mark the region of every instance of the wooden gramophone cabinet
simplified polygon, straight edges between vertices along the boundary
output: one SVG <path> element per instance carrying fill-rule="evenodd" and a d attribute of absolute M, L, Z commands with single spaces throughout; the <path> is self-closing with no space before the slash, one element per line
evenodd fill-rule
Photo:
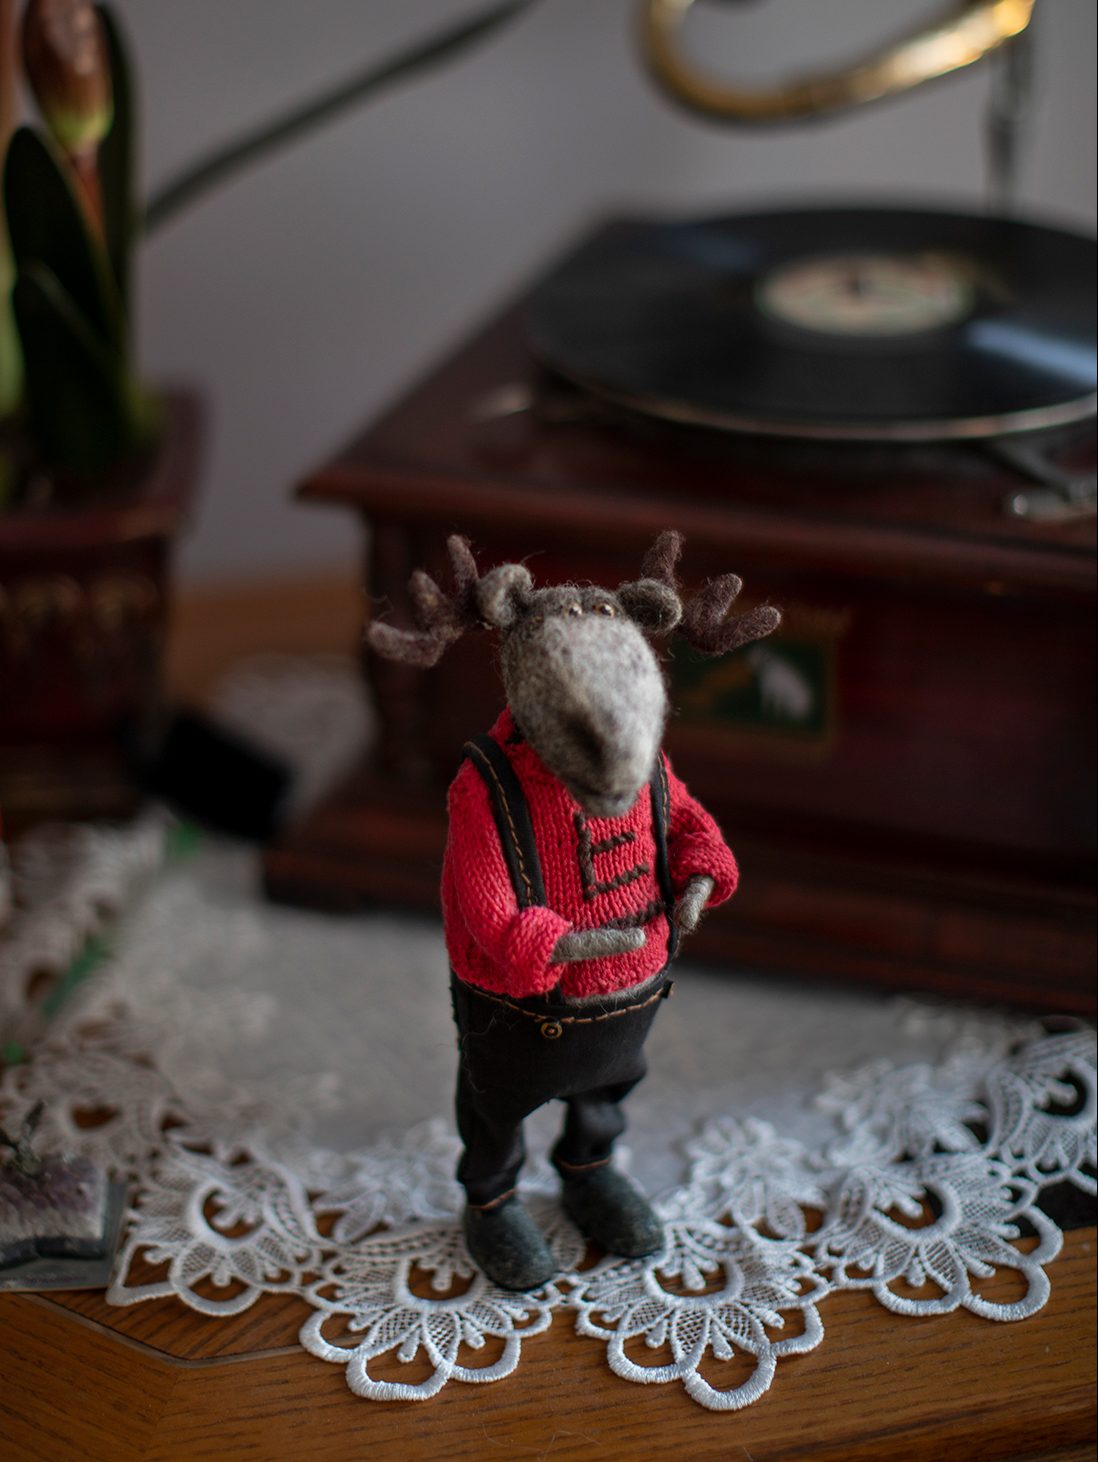
<path fill-rule="evenodd" d="M 471 538 L 482 567 L 521 557 L 541 583 L 572 577 L 612 585 L 636 575 L 644 549 L 665 526 L 684 531 L 683 578 L 690 583 L 732 569 L 745 579 L 744 601 L 763 597 L 785 608 L 784 628 L 761 648 L 724 662 L 699 662 L 677 649 L 669 662 L 675 713 L 666 743 L 677 769 L 721 822 L 743 866 L 741 892 L 698 933 L 688 952 L 732 966 L 759 967 L 1079 1012 L 1094 1010 L 1095 898 L 1095 518 L 1040 524 L 1010 516 L 1004 506 L 1019 480 L 972 446 L 785 445 L 619 416 L 544 375 L 526 351 L 521 303 L 498 318 L 301 487 L 302 498 L 351 508 L 363 521 L 369 610 L 407 623 L 406 578 L 417 565 L 445 575 L 444 537 L 456 529 Z M 363 666 L 380 714 L 380 735 L 352 779 L 268 851 L 265 876 L 272 896 L 332 909 L 381 902 L 435 907 L 445 827 L 445 792 L 466 737 L 490 725 L 502 698 L 488 635 L 469 635 L 431 672 L 370 661 Z M 1071 428 L 1048 449 L 1063 464 L 1093 463 L 1093 427 Z"/>

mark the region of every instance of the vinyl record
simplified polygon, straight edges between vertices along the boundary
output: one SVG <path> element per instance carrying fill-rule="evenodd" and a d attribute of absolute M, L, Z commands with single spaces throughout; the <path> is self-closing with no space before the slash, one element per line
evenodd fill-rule
<path fill-rule="evenodd" d="M 530 304 L 529 337 L 536 357 L 560 375 L 598 394 L 652 415 L 720 428 L 808 438 L 905 441 L 988 436 L 1076 421 L 1095 412 L 1095 240 L 1063 230 L 983 215 L 879 208 L 842 208 L 760 213 L 681 223 L 627 223 L 613 226 L 583 246 L 537 287 Z"/>

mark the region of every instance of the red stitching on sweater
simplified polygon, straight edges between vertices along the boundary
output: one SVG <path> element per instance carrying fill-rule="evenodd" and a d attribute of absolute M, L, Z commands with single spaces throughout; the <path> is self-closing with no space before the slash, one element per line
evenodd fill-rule
<path fill-rule="evenodd" d="M 589 897 L 593 897 L 624 887 L 651 872 L 650 864 L 641 863 L 605 881 L 596 882 Z"/>
<path fill-rule="evenodd" d="M 665 913 L 665 906 L 662 898 L 651 901 L 641 908 L 630 913 L 604 921 L 598 927 L 603 929 L 624 930 L 645 927 L 656 918 Z"/>
<path fill-rule="evenodd" d="M 597 880 L 594 867 L 594 855 L 611 851 L 615 848 L 635 841 L 636 835 L 632 830 L 612 835 L 596 843 L 592 841 L 586 816 L 581 809 L 572 814 L 577 836 L 577 853 L 585 901 L 590 901 L 601 895 L 625 886 L 650 873 L 650 866 L 644 862 L 607 880 Z"/>

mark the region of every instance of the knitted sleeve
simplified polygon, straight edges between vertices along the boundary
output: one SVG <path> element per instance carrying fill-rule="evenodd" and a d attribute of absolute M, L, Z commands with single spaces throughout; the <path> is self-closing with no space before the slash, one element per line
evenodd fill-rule
<path fill-rule="evenodd" d="M 449 831 L 444 888 L 444 916 L 451 949 L 462 941 L 453 937 L 456 923 L 477 948 L 474 952 L 475 968 L 457 973 L 487 987 L 518 996 L 541 994 L 552 988 L 560 979 L 560 968 L 549 963 L 557 939 L 571 928 L 570 922 L 543 905 L 519 910 L 499 842 L 486 788 L 473 767 L 466 762 L 449 790 Z"/>
<path fill-rule="evenodd" d="M 688 791 L 684 783 L 676 777 L 668 761 L 668 781 L 670 797 L 670 815 L 668 831 L 668 852 L 672 884 L 676 895 L 680 894 L 692 876 L 702 874 L 712 877 L 715 886 L 708 902 L 709 907 L 721 903 L 732 895 L 738 883 L 738 866 L 714 819 Z"/>

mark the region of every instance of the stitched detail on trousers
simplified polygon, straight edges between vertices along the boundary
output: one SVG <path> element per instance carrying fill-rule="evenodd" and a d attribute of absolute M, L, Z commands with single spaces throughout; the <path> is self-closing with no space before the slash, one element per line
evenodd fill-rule
<path fill-rule="evenodd" d="M 580 1173 L 597 1169 L 606 1166 L 611 1162 L 610 1156 L 582 1164 L 572 1164 L 558 1157 L 554 1162 L 558 1169 L 564 1169 L 571 1173 Z"/>
<path fill-rule="evenodd" d="M 514 1196 L 517 1190 L 513 1188 L 484 1204 L 475 1204 L 467 1203 L 467 1207 L 479 1211 L 487 1211 L 499 1206 L 508 1199 Z"/>
<path fill-rule="evenodd" d="M 662 999 L 667 986 L 663 985 L 656 993 L 642 1001 L 590 1016 L 573 1016 L 529 1010 L 502 997 L 476 987 L 475 992 L 479 997 L 505 1007 L 541 1025 L 547 1022 L 563 1025 L 581 1025 L 598 1023 L 642 1010 Z"/>

